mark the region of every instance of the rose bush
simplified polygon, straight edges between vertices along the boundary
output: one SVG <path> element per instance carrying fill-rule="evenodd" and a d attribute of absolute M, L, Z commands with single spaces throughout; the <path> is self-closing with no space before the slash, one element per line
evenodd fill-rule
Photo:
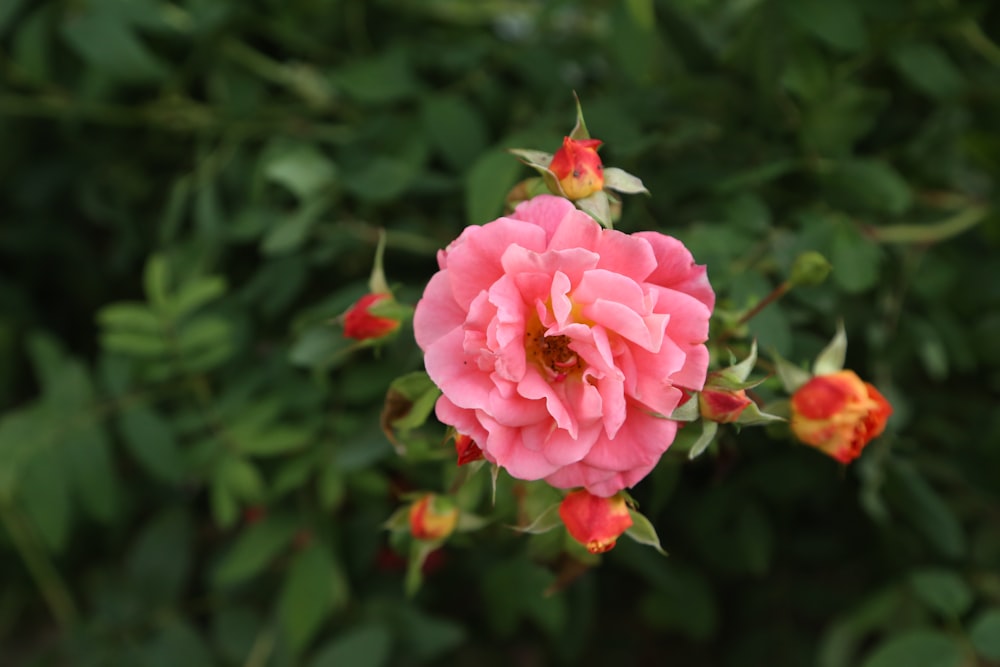
<path fill-rule="evenodd" d="M 704 268 L 695 264 L 689 251 L 676 239 L 656 232 L 624 233 L 605 229 L 564 199 L 544 194 L 518 206 L 513 215 L 468 228 L 438 256 L 440 270 L 431 279 L 415 311 L 414 335 L 424 353 L 427 372 L 443 393 L 436 405 L 437 418 L 475 440 L 486 458 L 522 480 L 542 479 L 559 488 L 583 487 L 595 495 L 610 496 L 644 478 L 673 441 L 678 423 L 666 418 L 679 403 L 684 391 L 703 388 L 709 356 L 704 344 L 715 297 Z"/>

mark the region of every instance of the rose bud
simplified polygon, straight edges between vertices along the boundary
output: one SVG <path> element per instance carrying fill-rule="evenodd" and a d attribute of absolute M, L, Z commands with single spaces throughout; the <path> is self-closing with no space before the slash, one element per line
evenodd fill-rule
<path fill-rule="evenodd" d="M 702 417 L 708 420 L 720 423 L 731 423 L 736 421 L 747 407 L 752 404 L 752 400 L 747 397 L 745 390 L 730 390 L 707 386 L 704 390 L 699 393 L 699 410 Z"/>
<path fill-rule="evenodd" d="M 455 528 L 459 517 L 459 510 L 449 498 L 429 493 L 422 496 L 411 505 L 409 512 L 409 522 L 411 533 L 416 539 L 425 540 L 440 540 L 449 536 Z"/>
<path fill-rule="evenodd" d="M 593 496 L 585 488 L 568 493 L 559 506 L 559 514 L 569 533 L 573 538 L 585 546 L 590 553 L 597 554 L 608 551 L 614 547 L 618 537 L 633 524 L 624 496 L 620 493 L 610 497 Z"/>
<path fill-rule="evenodd" d="M 467 435 L 462 434 L 458 434 L 455 439 L 455 446 L 457 457 L 457 465 L 461 466 L 484 458 L 482 451 L 472 438 Z"/>
<path fill-rule="evenodd" d="M 798 388 L 791 398 L 791 429 L 799 440 L 820 450 L 843 463 L 847 463 L 859 456 L 865 445 L 883 432 L 888 418 L 892 413 L 892 407 L 873 385 L 862 381 L 853 371 L 844 370 L 830 374 L 816 376 Z"/>
<path fill-rule="evenodd" d="M 369 293 L 362 297 L 348 310 L 343 319 L 344 335 L 349 338 L 361 340 L 380 338 L 393 332 L 399 328 L 400 324 L 399 320 L 372 315 L 369 311 L 370 306 L 392 299 L 392 295 L 387 293 Z"/>
<path fill-rule="evenodd" d="M 565 136 L 562 147 L 553 156 L 548 168 L 556 177 L 567 198 L 574 201 L 588 196 L 603 189 L 604 185 L 604 177 L 602 161 L 597 152 L 597 147 L 603 143 L 599 140 L 593 139 L 576 140 Z"/>

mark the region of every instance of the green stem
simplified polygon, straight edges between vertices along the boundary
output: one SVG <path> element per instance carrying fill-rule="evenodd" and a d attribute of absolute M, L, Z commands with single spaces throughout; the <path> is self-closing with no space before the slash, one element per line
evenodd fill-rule
<path fill-rule="evenodd" d="M 0 511 L 3 523 L 15 546 L 46 601 L 54 617 L 62 629 L 66 630 L 74 626 L 77 620 L 76 607 L 69 590 L 48 554 L 29 524 L 11 506 L 4 506 Z"/>

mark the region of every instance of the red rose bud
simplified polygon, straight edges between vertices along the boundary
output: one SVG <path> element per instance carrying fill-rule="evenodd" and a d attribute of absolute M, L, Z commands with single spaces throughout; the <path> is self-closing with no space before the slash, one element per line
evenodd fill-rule
<path fill-rule="evenodd" d="M 625 502 L 625 496 L 619 493 L 611 497 L 602 497 L 594 495 L 583 489 L 568 493 L 559 506 L 559 514 L 569 533 L 573 538 L 585 546 L 590 553 L 598 554 L 608 551 L 614 547 L 618 537 L 628 529 L 633 523 Z"/>
<path fill-rule="evenodd" d="M 576 140 L 565 136 L 562 147 L 555 153 L 548 169 L 554 174 L 567 198 L 574 201 L 588 196 L 603 189 L 604 185 L 604 177 L 602 161 L 597 152 L 597 147 L 603 143 L 595 139 Z"/>
<path fill-rule="evenodd" d="M 417 500 L 411 505 L 409 512 L 409 521 L 411 533 L 415 538 L 423 540 L 439 540 L 448 537 L 456 527 L 459 515 L 459 510 L 449 498 L 428 493 Z"/>
<path fill-rule="evenodd" d="M 482 450 L 469 435 L 460 434 L 455 437 L 455 446 L 457 457 L 457 464 L 461 466 L 484 458 Z"/>
<path fill-rule="evenodd" d="M 868 443 L 883 432 L 888 418 L 892 413 L 892 407 L 874 386 L 861 380 L 853 371 L 843 370 L 831 374 L 816 376 L 801 386 L 793 395 L 791 401 L 791 429 L 800 441 L 819 449 L 842 463 L 848 463 L 857 457 Z"/>
<path fill-rule="evenodd" d="M 359 340 L 363 340 L 383 337 L 395 331 L 400 325 L 399 320 L 372 315 L 369 311 L 370 306 L 392 298 L 391 294 L 385 293 L 370 293 L 360 298 L 346 313 L 343 320 L 345 337 Z"/>
<path fill-rule="evenodd" d="M 707 387 L 699 394 L 699 411 L 701 416 L 708 420 L 720 423 L 731 423 L 736 421 L 747 407 L 752 404 L 752 400 L 747 397 L 745 390 L 730 390 L 705 386 Z"/>

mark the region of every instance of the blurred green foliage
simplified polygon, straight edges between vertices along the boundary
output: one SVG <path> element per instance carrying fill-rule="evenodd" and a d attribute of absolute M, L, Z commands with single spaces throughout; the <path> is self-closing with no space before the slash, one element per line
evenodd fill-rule
<path fill-rule="evenodd" d="M 6 0 L 0 4 L 0 400 L 0 663 L 13 665 L 332 666 L 565 664 L 790 665 L 893 667 L 997 664 L 1000 659 L 1000 221 L 994 206 L 1000 169 L 1000 6 L 986 0 L 705 0 L 553 1 L 371 0 L 212 2 L 205 0 Z M 400 301 L 413 304 L 435 267 L 434 254 L 468 225 L 499 216 L 506 191 L 528 171 L 503 150 L 512 146 L 554 150 L 574 119 L 576 89 L 606 161 L 641 176 L 653 196 L 627 198 L 621 230 L 657 229 L 681 237 L 708 268 L 723 312 L 744 312 L 786 279 L 798 254 L 817 250 L 833 262 L 830 281 L 797 289 L 750 321 L 761 348 L 804 363 L 821 349 L 842 317 L 849 335 L 848 365 L 881 387 L 897 410 L 887 433 L 847 470 L 775 433 L 731 433 L 693 466 L 672 453 L 635 492 L 671 557 L 623 540 L 596 570 L 545 560 L 555 535 L 519 536 L 500 524 L 451 541 L 416 599 L 403 596 L 403 562 L 381 527 L 406 490 L 441 488 L 440 466 L 401 460 L 378 427 L 382 400 L 392 379 L 421 365 L 409 331 L 378 352 L 351 349 L 331 321 L 364 292 L 380 228 L 387 229 L 386 271 Z M 485 501 L 487 480 L 479 481 L 468 502 Z M 428 429 L 426 449 L 431 459 L 441 432 Z"/>

